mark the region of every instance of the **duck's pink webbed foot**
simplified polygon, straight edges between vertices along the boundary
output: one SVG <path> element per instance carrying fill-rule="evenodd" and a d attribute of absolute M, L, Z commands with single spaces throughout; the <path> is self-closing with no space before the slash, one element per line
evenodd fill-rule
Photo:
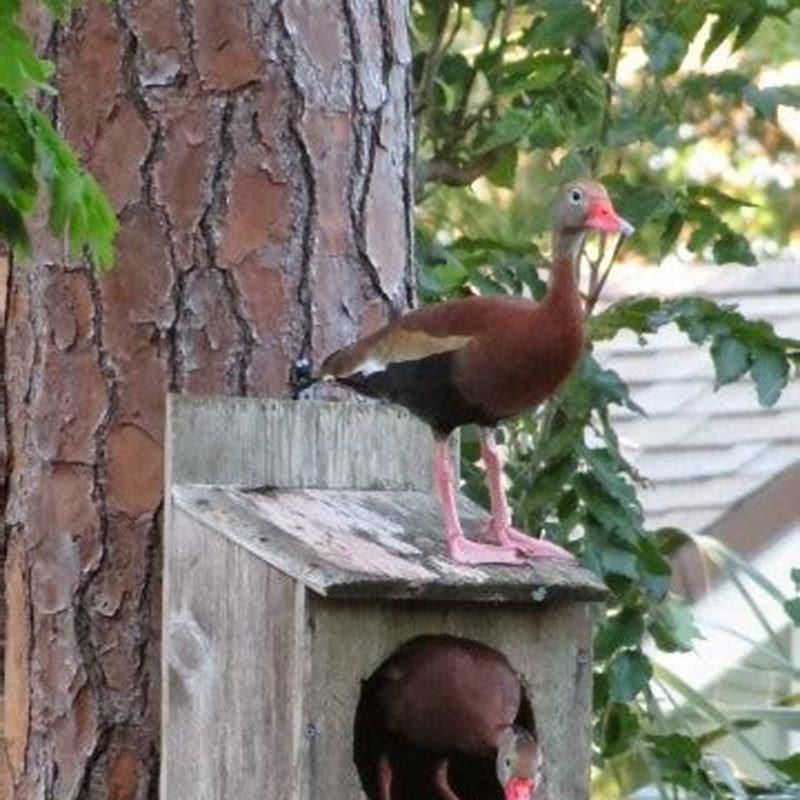
<path fill-rule="evenodd" d="M 471 565 L 490 564 L 522 565 L 528 562 L 525 557 L 515 545 L 490 544 L 469 540 L 464 535 L 457 513 L 453 472 L 450 463 L 446 441 L 437 440 L 435 447 L 435 481 L 443 516 L 445 536 L 451 557 L 457 562 Z"/>
<path fill-rule="evenodd" d="M 487 544 L 466 539 L 463 535 L 459 537 L 447 537 L 451 556 L 456 562 L 473 565 L 486 564 L 502 564 L 521 565 L 527 563 L 527 559 L 521 554 L 515 545 Z"/>
<path fill-rule="evenodd" d="M 491 500 L 491 516 L 484 530 L 487 538 L 505 548 L 512 547 L 526 554 L 527 558 L 546 558 L 574 561 L 574 556 L 554 543 L 533 537 L 514 528 L 511 524 L 511 516 L 503 483 L 502 465 L 493 432 L 482 429 L 480 438 L 481 452 L 485 467 L 487 485 Z"/>
<path fill-rule="evenodd" d="M 548 558 L 574 561 L 574 556 L 566 550 L 552 542 L 537 538 L 518 530 L 507 524 L 490 519 L 486 526 L 486 532 L 488 537 L 502 546 L 515 548 L 523 552 L 530 558 Z"/>

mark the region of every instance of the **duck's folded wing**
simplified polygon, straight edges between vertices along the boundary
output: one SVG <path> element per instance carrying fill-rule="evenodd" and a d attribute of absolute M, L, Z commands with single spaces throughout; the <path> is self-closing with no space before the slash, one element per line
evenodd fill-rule
<path fill-rule="evenodd" d="M 461 349 L 471 341 L 472 335 L 436 334 L 417 327 L 412 328 L 403 324 L 403 319 L 382 329 L 374 334 L 336 352 L 326 359 L 322 366 L 320 378 L 341 378 L 356 374 L 368 375 L 386 370 L 390 365 L 423 360 L 429 357 Z"/>
<path fill-rule="evenodd" d="M 472 297 L 432 305 L 413 311 L 369 336 L 332 354 L 324 362 L 319 377 L 341 378 L 358 373 L 365 375 L 386 369 L 389 365 L 421 360 L 461 349 L 475 339 L 487 336 L 516 317 L 529 315 L 534 304 L 516 298 Z"/>

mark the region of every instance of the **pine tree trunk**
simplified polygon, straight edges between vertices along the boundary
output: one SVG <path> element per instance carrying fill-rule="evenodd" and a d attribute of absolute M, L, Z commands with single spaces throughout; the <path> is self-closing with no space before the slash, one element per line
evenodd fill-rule
<path fill-rule="evenodd" d="M 6 351 L 7 445 L 11 461 L 8 486 L 6 579 L 9 609 L 6 690 L 6 745 L 16 800 L 39 798 L 153 798 L 157 794 L 159 689 L 160 557 L 164 404 L 166 392 L 286 395 L 290 364 L 303 355 L 315 360 L 406 307 L 411 300 L 410 63 L 404 0 L 346 0 L 325 2 L 233 0 L 122 0 L 110 6 L 91 0 L 69 23 L 46 32 L 44 46 L 56 65 L 59 94 L 51 109 L 58 126 L 103 185 L 121 216 L 117 266 L 104 277 L 63 256 L 61 245 L 38 229 L 34 262 L 13 264 L 9 284 Z"/>

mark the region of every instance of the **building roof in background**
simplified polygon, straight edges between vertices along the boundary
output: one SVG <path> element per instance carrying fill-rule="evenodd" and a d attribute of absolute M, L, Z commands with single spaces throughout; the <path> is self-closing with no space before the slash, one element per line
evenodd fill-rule
<path fill-rule="evenodd" d="M 617 427 L 627 455 L 653 484 L 641 494 L 650 526 L 674 525 L 696 533 L 715 525 L 725 514 L 800 462 L 800 380 L 794 379 L 773 409 L 760 408 L 750 379 L 714 390 L 714 371 L 709 352 L 694 345 L 673 325 L 650 337 L 648 347 L 641 347 L 633 334 L 619 334 L 613 341 L 600 343 L 595 352 L 603 365 L 617 371 L 630 385 L 633 399 L 649 413 L 645 419 L 623 410 L 617 413 Z M 612 272 L 605 295 L 607 301 L 634 295 L 670 297 L 695 295 L 738 306 L 745 316 L 769 320 L 781 336 L 800 338 L 800 260 L 766 262 L 757 268 L 709 265 L 677 264 L 654 267 L 620 265 Z M 795 494 L 794 521 L 800 520 L 800 495 Z"/>
<path fill-rule="evenodd" d="M 650 415 L 646 420 L 624 411 L 617 414 L 617 427 L 627 455 L 653 484 L 641 494 L 650 527 L 674 525 L 695 533 L 707 531 L 724 542 L 789 597 L 794 590 L 789 570 L 800 541 L 800 380 L 794 379 L 773 409 L 760 408 L 752 382 L 745 380 L 714 390 L 714 371 L 709 352 L 694 345 L 674 326 L 668 326 L 641 348 L 633 335 L 620 335 L 596 348 L 601 364 L 614 369 L 630 384 L 632 396 Z M 705 692 L 723 680 L 752 682 L 754 703 L 763 701 L 756 688 L 768 690 L 760 672 L 755 680 L 744 660 L 769 639 L 763 624 L 756 618 L 742 589 L 716 572 L 705 556 L 688 546 L 674 560 L 673 587 L 694 602 L 694 618 L 703 634 L 689 653 L 658 653 L 658 662 L 697 690 Z M 783 336 L 800 338 L 800 260 L 765 263 L 758 268 L 680 264 L 654 268 L 619 265 L 612 274 L 606 300 L 639 294 L 666 297 L 695 295 L 738 306 L 745 316 L 769 320 Z M 744 574 L 738 576 L 768 624 L 778 631 L 789 624 L 782 605 Z"/>

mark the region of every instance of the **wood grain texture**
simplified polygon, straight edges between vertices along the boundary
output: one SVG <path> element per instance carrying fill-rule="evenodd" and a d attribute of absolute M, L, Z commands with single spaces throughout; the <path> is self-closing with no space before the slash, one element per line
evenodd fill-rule
<path fill-rule="evenodd" d="M 593 574 L 573 563 L 541 559 L 526 567 L 466 566 L 453 562 L 447 555 L 436 498 L 425 492 L 301 490 L 244 491 L 225 487 L 179 486 L 172 491 L 175 512 L 191 516 L 323 596 L 356 599 L 437 599 L 442 601 L 525 602 L 535 604 L 558 599 L 597 600 L 606 595 L 603 585 Z M 474 535 L 487 514 L 480 507 L 461 497 L 459 510 L 468 535 Z"/>
<path fill-rule="evenodd" d="M 285 798 L 294 781 L 295 752 L 293 702 L 299 701 L 293 623 L 297 586 L 292 580 L 187 517 L 177 517 L 171 532 L 171 565 L 165 578 L 170 587 L 165 628 L 165 695 L 170 699 L 164 714 L 162 797 L 174 800 L 260 800 L 267 798 Z"/>
<path fill-rule="evenodd" d="M 272 399 L 170 396 L 168 411 L 168 465 L 173 483 L 235 484 L 248 487 L 273 486 L 288 488 L 409 489 L 432 490 L 433 444 L 430 429 L 399 407 L 369 402 L 340 403 L 306 400 L 298 402 Z"/>

